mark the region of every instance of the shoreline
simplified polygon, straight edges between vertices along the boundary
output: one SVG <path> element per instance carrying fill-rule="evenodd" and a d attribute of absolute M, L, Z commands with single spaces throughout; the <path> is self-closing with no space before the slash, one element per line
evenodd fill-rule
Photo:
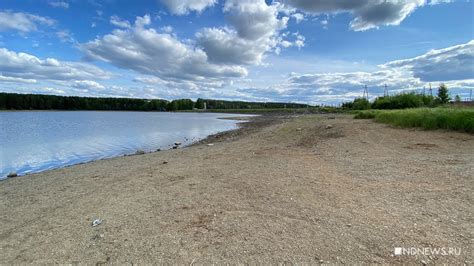
<path fill-rule="evenodd" d="M 406 263 L 469 264 L 473 262 L 470 242 L 472 221 L 469 211 L 474 203 L 474 189 L 472 153 L 474 136 L 456 132 L 429 131 L 400 129 L 366 120 L 356 120 L 348 115 L 306 115 L 298 116 L 277 115 L 256 117 L 239 129 L 210 136 L 201 142 L 179 149 L 102 160 L 0 181 L 0 219 L 3 225 L 0 229 L 0 263 L 181 263 L 300 263 Z M 462 250 L 459 256 L 393 256 L 393 247 L 453 247 Z M 95 219 L 103 221 L 100 225 L 91 226 Z"/>
<path fill-rule="evenodd" d="M 198 144 L 202 142 L 206 142 L 208 138 L 211 138 L 216 135 L 222 135 L 233 134 L 230 132 L 240 130 L 243 125 L 250 122 L 252 118 L 261 115 L 247 116 L 241 116 L 237 115 L 234 117 L 227 117 L 215 118 L 218 119 L 233 120 L 242 122 L 236 122 L 237 128 L 223 131 L 213 134 L 207 136 L 201 139 L 191 142 L 188 144 L 173 145 L 173 143 L 168 144 L 166 149 L 159 148 L 155 150 L 149 151 L 139 150 L 132 151 L 132 153 L 128 153 L 117 155 L 108 156 L 104 158 L 94 159 L 92 160 L 74 163 L 57 166 L 53 166 L 47 169 L 25 173 L 20 174 L 16 171 L 11 172 L 4 176 L 0 176 L 0 182 L 4 181 L 11 178 L 18 178 L 23 177 L 34 174 L 42 173 L 59 169 L 70 167 L 77 165 L 81 165 L 104 160 L 108 160 L 117 158 L 147 154 L 161 152 L 174 149 L 173 146 L 177 146 L 177 148 L 182 149 Z M 10 177 L 7 176 L 14 173 L 14 176 Z M 34 110 L 37 111 L 44 111 L 42 110 Z M 184 138 L 187 139 L 187 137 Z"/>

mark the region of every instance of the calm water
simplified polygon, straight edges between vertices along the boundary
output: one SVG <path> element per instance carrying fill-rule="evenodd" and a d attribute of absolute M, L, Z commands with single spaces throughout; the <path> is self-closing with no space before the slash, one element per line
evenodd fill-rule
<path fill-rule="evenodd" d="M 236 121 L 217 118 L 236 116 L 231 114 L 189 113 L 122 112 L 83 112 L 79 111 L 69 112 L 51 111 L 53 112 L 0 112 L 0 179 L 5 178 L 8 173 L 14 171 L 21 175 L 89 161 L 135 153 L 137 150 L 152 151 L 159 149 L 169 149 L 174 142 L 178 141 L 186 145 L 212 134 L 237 128 Z"/>

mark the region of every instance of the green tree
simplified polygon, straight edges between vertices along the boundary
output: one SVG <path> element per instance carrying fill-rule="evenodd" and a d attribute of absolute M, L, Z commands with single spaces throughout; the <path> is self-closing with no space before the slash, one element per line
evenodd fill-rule
<path fill-rule="evenodd" d="M 365 98 L 356 98 L 353 103 L 352 109 L 353 108 L 355 110 L 363 110 L 370 109 L 370 102 Z"/>
<path fill-rule="evenodd" d="M 199 109 L 203 109 L 204 107 L 204 100 L 200 98 L 198 98 L 195 104 L 195 108 Z"/>
<path fill-rule="evenodd" d="M 451 98 L 450 98 L 447 86 L 443 83 L 441 83 L 438 90 L 437 100 L 442 104 L 445 104 L 449 102 Z"/>
<path fill-rule="evenodd" d="M 458 95 L 456 95 L 455 98 L 455 102 L 461 102 L 461 97 Z"/>

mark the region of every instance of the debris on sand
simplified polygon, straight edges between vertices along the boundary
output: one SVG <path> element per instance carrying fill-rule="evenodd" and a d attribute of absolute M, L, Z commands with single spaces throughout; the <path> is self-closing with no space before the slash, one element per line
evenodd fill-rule
<path fill-rule="evenodd" d="M 135 155 L 140 155 L 145 154 L 145 151 L 143 150 L 137 150 L 135 153 Z"/>
<path fill-rule="evenodd" d="M 167 161 L 163 161 L 162 165 L 163 164 L 168 164 L 168 162 Z"/>
<path fill-rule="evenodd" d="M 333 125 L 329 124 L 326 126 L 326 129 L 330 129 L 333 128 Z"/>
<path fill-rule="evenodd" d="M 207 146 L 214 146 L 214 144 L 210 143 L 208 144 L 205 145 Z"/>
<path fill-rule="evenodd" d="M 103 220 L 98 218 L 99 219 L 94 219 L 92 223 L 92 226 L 95 227 L 99 225 L 103 222 Z"/>
<path fill-rule="evenodd" d="M 302 131 L 302 128 L 297 128 L 296 131 Z"/>
<path fill-rule="evenodd" d="M 9 178 L 16 177 L 19 175 L 15 172 L 10 172 L 7 176 Z"/>

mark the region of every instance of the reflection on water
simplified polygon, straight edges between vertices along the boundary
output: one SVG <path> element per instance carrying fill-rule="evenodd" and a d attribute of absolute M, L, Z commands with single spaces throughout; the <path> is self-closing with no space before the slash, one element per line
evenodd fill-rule
<path fill-rule="evenodd" d="M 236 121 L 217 118 L 236 116 L 229 114 L 195 113 L 122 112 L 84 112 L 80 111 L 68 112 L 51 111 L 53 112 L 0 112 L 0 179 L 5 177 L 9 172 L 16 171 L 19 175 L 95 160 L 133 153 L 138 150 L 151 151 L 170 148 L 175 141 L 181 142 L 185 145 L 215 133 L 236 128 Z"/>

